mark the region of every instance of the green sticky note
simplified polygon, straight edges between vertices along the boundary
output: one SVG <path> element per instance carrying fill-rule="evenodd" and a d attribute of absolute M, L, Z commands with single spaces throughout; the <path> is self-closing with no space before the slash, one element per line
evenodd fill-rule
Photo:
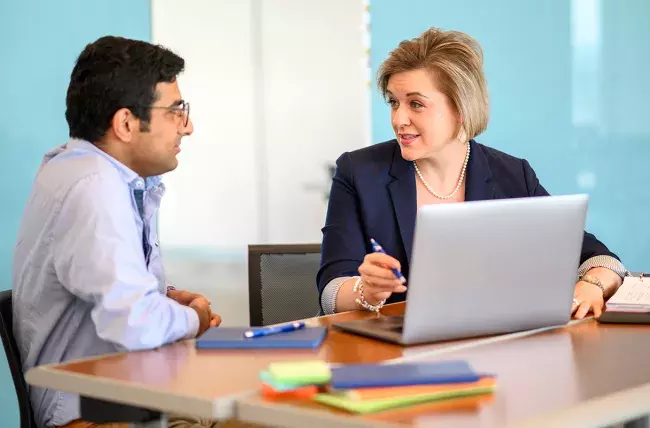
<path fill-rule="evenodd" d="M 490 393 L 495 389 L 492 385 L 487 387 L 480 387 L 455 391 L 450 391 L 412 396 L 397 397 L 388 399 L 369 400 L 359 401 L 348 398 L 343 394 L 317 394 L 314 398 L 315 401 L 328 405 L 336 407 L 355 413 L 369 413 L 429 402 L 434 401 Z"/>
<path fill-rule="evenodd" d="M 328 364 L 323 361 L 302 361 L 298 362 L 291 362 L 273 363 L 268 366 L 268 371 L 276 383 L 299 384 L 303 385 L 310 384 L 325 384 L 329 382 L 331 378 L 331 372 Z"/>

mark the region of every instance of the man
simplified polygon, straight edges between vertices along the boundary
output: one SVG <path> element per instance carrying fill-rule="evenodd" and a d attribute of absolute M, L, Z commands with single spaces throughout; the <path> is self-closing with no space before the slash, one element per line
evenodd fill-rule
<path fill-rule="evenodd" d="M 184 68 L 184 60 L 166 49 L 144 42 L 115 37 L 103 37 L 86 47 L 80 55 L 72 72 L 66 100 L 66 116 L 72 140 L 46 154 L 36 178 L 25 210 L 15 250 L 13 275 L 14 331 L 25 371 L 35 366 L 120 351 L 155 348 L 178 340 L 196 337 L 222 320 L 210 311 L 210 303 L 200 295 L 168 288 L 165 281 L 157 235 L 156 216 L 164 190 L 160 175 L 177 168 L 181 139 L 193 132 L 193 125 L 189 117 L 189 104 L 183 100 L 176 79 Z M 78 397 L 63 392 L 39 388 L 29 388 L 37 426 L 89 426 L 79 419 Z"/>

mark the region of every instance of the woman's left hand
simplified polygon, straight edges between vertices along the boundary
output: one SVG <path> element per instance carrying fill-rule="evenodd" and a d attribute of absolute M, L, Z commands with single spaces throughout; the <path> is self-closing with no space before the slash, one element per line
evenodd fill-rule
<path fill-rule="evenodd" d="M 596 318 L 601 316 L 605 303 L 602 291 L 599 287 L 593 284 L 581 281 L 576 284 L 574 291 L 574 301 L 572 307 L 572 314 L 575 319 L 582 319 L 591 311 Z"/>

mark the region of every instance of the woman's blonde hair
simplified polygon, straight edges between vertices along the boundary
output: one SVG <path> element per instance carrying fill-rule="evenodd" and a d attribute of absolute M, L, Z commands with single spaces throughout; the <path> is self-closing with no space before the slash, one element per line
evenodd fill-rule
<path fill-rule="evenodd" d="M 411 40 L 402 41 L 381 65 L 378 70 L 377 83 L 382 95 L 386 98 L 388 82 L 392 74 L 419 69 L 424 69 L 437 78 L 437 89 L 448 97 L 462 121 L 461 127 L 467 140 L 474 138 L 486 129 L 489 117 L 489 103 L 487 85 L 483 70 L 483 55 L 481 46 L 475 39 L 464 33 L 456 31 L 447 31 L 436 28 L 431 28 L 418 37 Z"/>

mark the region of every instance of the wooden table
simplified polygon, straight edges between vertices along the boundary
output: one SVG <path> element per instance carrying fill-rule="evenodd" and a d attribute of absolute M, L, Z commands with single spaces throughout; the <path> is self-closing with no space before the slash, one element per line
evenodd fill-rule
<path fill-rule="evenodd" d="M 650 327 L 633 325 L 602 325 L 590 320 L 559 329 L 442 354 L 426 356 L 426 360 L 465 359 L 478 371 L 497 374 L 497 392 L 488 396 L 418 406 L 396 411 L 381 412 L 365 416 L 357 416 L 323 405 L 311 402 L 272 402 L 261 399 L 257 394 L 238 400 L 238 416 L 245 420 L 287 426 L 304 426 L 304 421 L 308 419 L 310 428 L 322 426 L 350 427 L 392 425 L 460 428 L 517 426 L 526 427 L 597 427 L 637 419 L 650 413 Z"/>
<path fill-rule="evenodd" d="M 573 418 L 590 418 L 605 423 L 636 417 L 650 412 L 650 328 L 634 326 L 607 326 L 588 321 L 552 331 L 519 333 L 482 339 L 469 339 L 406 348 L 330 329 L 324 344 L 316 350 L 196 350 L 192 339 L 155 350 L 105 356 L 57 365 L 36 367 L 26 374 L 27 382 L 33 385 L 61 390 L 109 403 L 116 403 L 166 413 L 177 413 L 209 418 L 238 418 L 249 421 L 315 428 L 321 421 L 329 425 L 333 421 L 343 426 L 416 425 L 460 427 L 471 426 L 502 426 L 506 424 L 535 423 Z M 443 359 L 467 359 L 476 369 L 494 373 L 498 376 L 498 392 L 491 397 L 450 402 L 363 417 L 356 417 L 313 403 L 274 403 L 261 400 L 255 392 L 259 386 L 258 373 L 270 363 L 280 361 L 322 359 L 331 363 L 361 363 Z M 335 321 L 351 320 L 377 316 L 367 312 L 350 312 L 307 320 L 312 325 L 329 325 Z M 385 306 L 381 315 L 401 315 L 404 311 L 404 303 Z M 616 396 L 630 395 L 630 400 L 618 404 Z M 598 404 L 602 401 L 612 408 L 603 408 Z"/>

